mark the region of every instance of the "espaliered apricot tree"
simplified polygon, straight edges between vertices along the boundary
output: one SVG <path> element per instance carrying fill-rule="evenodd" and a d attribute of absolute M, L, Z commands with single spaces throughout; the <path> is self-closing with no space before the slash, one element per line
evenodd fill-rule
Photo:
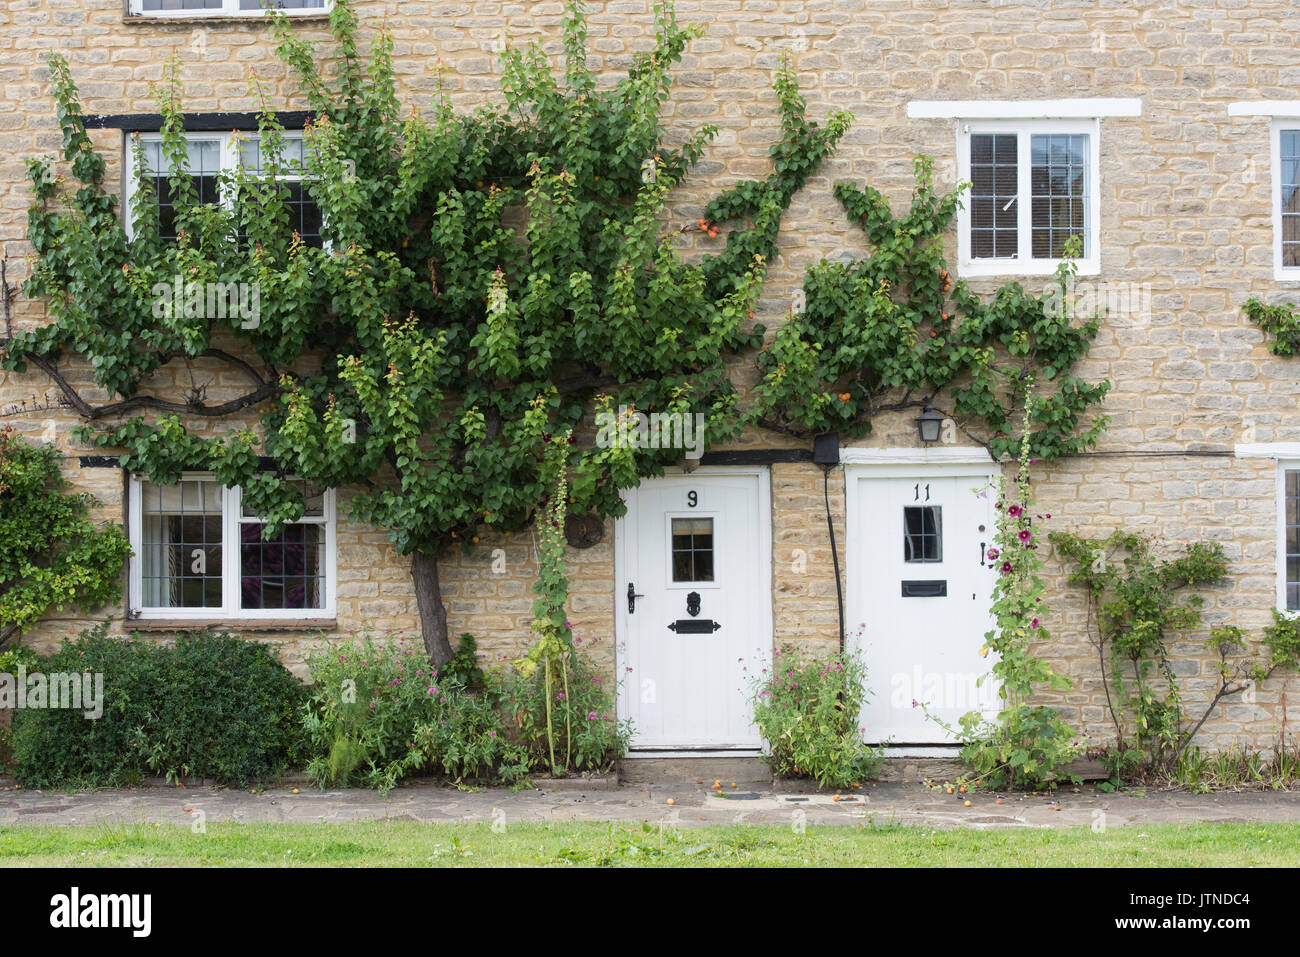
<path fill-rule="evenodd" d="M 303 178 L 323 217 L 323 249 L 307 245 L 289 229 L 284 134 L 269 111 L 260 118 L 261 170 L 222 174 L 222 203 L 201 203 L 188 171 L 178 68 L 174 62 L 161 92 L 162 142 L 178 238 L 162 241 L 150 189 L 139 190 L 128 235 L 83 123 L 69 67 L 56 56 L 50 66 L 65 156 L 80 187 L 66 195 L 47 161 L 28 164 L 36 197 L 28 230 L 38 258 L 25 292 L 50 299 L 50 324 L 12 335 L 0 360 L 9 369 L 37 368 L 54 380 L 100 447 L 123 450 L 122 466 L 159 482 L 175 481 L 184 469 L 211 470 L 274 528 L 303 514 L 303 498 L 291 475 L 320 486 L 353 488 L 351 516 L 385 529 L 411 566 L 426 648 L 437 664 L 451 658 L 438 563 L 450 547 L 471 547 L 482 529 L 513 530 L 531 522 L 546 494 L 541 460 L 551 438 L 577 426 L 596 407 L 707 414 L 706 442 L 734 435 L 741 426 L 725 359 L 763 341 L 751 313 L 785 207 L 848 126 L 848 115 L 835 113 L 823 129 L 809 122 L 788 65 L 776 77 L 783 132 L 771 178 L 738 186 L 708 206 L 709 223 L 738 219 L 723 253 L 686 265 L 662 229 L 665 198 L 702 154 L 714 130 L 704 127 L 669 147 L 661 121 L 675 66 L 698 29 L 679 25 L 669 4 L 658 8 L 655 45 L 613 87 L 599 86 L 586 61 L 586 23 L 576 2 L 565 17 L 563 75 L 556 76 L 539 48 L 509 49 L 502 56 L 503 102 L 463 116 L 438 97 L 431 116 L 400 114 L 388 35 L 381 32 L 367 56 L 358 51 L 356 18 L 345 0 L 337 0 L 329 18 L 337 49 L 332 77 L 283 17 L 272 17 L 279 53 L 296 75 L 312 112 Z M 585 447 L 573 444 L 568 463 L 571 510 L 620 514 L 619 490 L 681 458 L 680 451 Z M 211 317 L 153 294 L 178 274 L 187 283 L 256 283 L 260 316 Z M 248 385 L 225 401 L 209 400 L 202 385 L 183 395 L 163 394 L 148 384 L 160 368 L 200 362 L 221 364 Z M 261 429 L 197 430 L 194 425 L 260 412 Z M 68 370 L 86 362 L 103 402 L 86 397 Z M 538 435 L 527 413 L 542 396 L 550 429 Z"/>
<path fill-rule="evenodd" d="M 751 417 L 765 426 L 800 435 L 836 431 L 848 436 L 864 435 L 878 414 L 931 404 L 940 409 L 946 391 L 949 413 L 961 429 L 999 460 L 1016 458 L 1020 451 L 1019 423 L 1028 407 L 1031 457 L 1045 460 L 1093 447 L 1106 425 L 1105 417 L 1086 418 L 1109 391 L 1109 382 L 1089 383 L 1070 373 L 1098 331 L 1095 317 L 1075 317 L 1067 291 L 1074 264 L 1068 257 L 1040 296 L 1011 281 L 984 300 L 949 274 L 942 243 L 960 203 L 961 189 L 942 195 L 933 186 L 930 159 L 919 157 L 911 207 L 899 217 L 879 190 L 838 182 L 834 192 L 853 223 L 861 225 L 873 249 L 853 263 L 825 261 L 808 270 L 804 286 L 807 307 L 780 328 L 772 345 L 758 356 L 762 374 Z"/>

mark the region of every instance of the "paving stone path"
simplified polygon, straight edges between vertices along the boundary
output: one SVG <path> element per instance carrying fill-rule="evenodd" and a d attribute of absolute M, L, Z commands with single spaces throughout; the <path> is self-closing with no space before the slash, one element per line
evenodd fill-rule
<path fill-rule="evenodd" d="M 317 790 L 307 785 L 276 787 L 257 793 L 202 787 L 152 787 L 71 794 L 18 789 L 0 790 L 0 825 L 72 825 L 190 822 L 192 809 L 203 810 L 209 822 L 347 822 L 406 818 L 422 822 L 488 822 L 501 813 L 513 821 L 664 821 L 684 826 L 735 823 L 790 823 L 801 811 L 808 825 L 856 825 L 870 821 L 939 828 L 1054 828 L 1090 826 L 1099 821 L 1110 827 L 1186 822 L 1285 822 L 1300 825 L 1300 792 L 1225 792 L 1205 795 L 1152 791 L 1145 794 L 1105 794 L 1089 789 L 1037 796 L 976 794 L 951 796 L 916 784 L 879 783 L 837 800 L 831 794 L 778 792 L 760 786 L 727 788 L 725 798 L 698 784 L 598 786 L 586 791 L 567 782 L 563 787 L 515 792 L 499 789 L 472 792 L 431 784 L 417 784 L 396 789 L 386 796 L 368 790 Z"/>

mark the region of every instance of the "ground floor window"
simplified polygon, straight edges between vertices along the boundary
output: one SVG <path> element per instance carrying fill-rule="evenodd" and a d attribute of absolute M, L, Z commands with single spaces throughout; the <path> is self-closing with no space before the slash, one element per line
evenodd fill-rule
<path fill-rule="evenodd" d="M 195 473 L 172 485 L 158 485 L 138 477 L 131 480 L 129 511 L 130 533 L 134 555 L 131 566 L 131 609 L 134 617 L 152 618 L 316 618 L 334 615 L 335 549 L 334 493 L 301 484 L 307 507 L 304 516 L 267 538 L 265 522 L 243 505 L 240 488 L 223 488 L 211 475 Z"/>

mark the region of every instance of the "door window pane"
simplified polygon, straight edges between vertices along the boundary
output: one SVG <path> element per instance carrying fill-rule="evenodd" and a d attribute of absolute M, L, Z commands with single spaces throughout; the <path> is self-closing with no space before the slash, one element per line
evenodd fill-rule
<path fill-rule="evenodd" d="M 673 518 L 672 523 L 672 581 L 677 582 L 710 582 L 714 580 L 713 518 Z"/>
<path fill-rule="evenodd" d="M 909 563 L 942 561 L 941 506 L 906 506 L 904 510 L 904 560 Z"/>

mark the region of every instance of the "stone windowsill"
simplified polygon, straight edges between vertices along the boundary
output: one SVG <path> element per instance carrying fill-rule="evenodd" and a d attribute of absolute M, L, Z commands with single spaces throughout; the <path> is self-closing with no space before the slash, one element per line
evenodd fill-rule
<path fill-rule="evenodd" d="M 157 632 L 168 632 L 210 630 L 224 630 L 234 632 L 294 632 L 323 630 L 337 631 L 337 619 L 323 619 L 127 619 L 123 624 L 124 631 Z"/>
<path fill-rule="evenodd" d="M 227 14 L 207 15 L 197 13 L 192 16 L 123 15 L 121 19 L 124 24 L 146 26 L 179 26 L 191 29 L 210 23 L 225 25 L 246 24 L 265 25 L 267 21 L 264 17 L 251 15 L 245 16 Z M 289 13 L 288 17 L 291 22 L 328 22 L 329 12 L 313 13 Z"/>

